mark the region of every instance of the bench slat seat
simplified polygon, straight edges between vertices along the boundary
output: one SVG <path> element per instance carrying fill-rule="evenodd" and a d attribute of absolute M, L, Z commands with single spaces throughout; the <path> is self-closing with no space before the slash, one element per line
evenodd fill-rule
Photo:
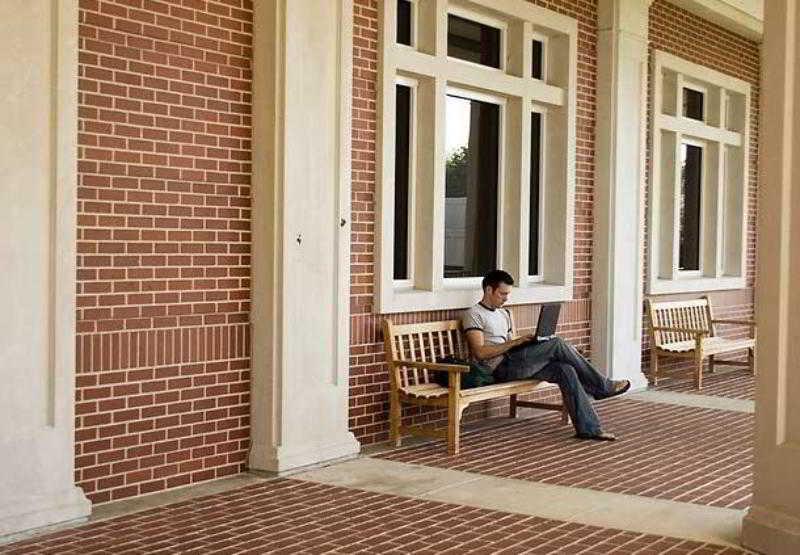
<path fill-rule="evenodd" d="M 695 384 L 698 390 L 702 389 L 703 367 L 704 360 L 708 359 L 709 369 L 713 372 L 716 364 L 748 366 L 755 375 L 756 325 L 752 320 L 730 319 L 715 319 L 710 301 L 707 296 L 700 299 L 685 301 L 666 301 L 658 302 L 651 299 L 647 301 L 650 324 L 651 354 L 651 378 L 655 386 L 658 384 L 659 357 L 695 360 Z M 727 338 L 716 335 L 716 324 L 736 325 L 749 327 L 750 337 L 742 338 Z M 718 360 L 714 356 L 745 350 L 748 354 L 748 361 Z"/>
<path fill-rule="evenodd" d="M 755 339 L 727 339 L 720 337 L 706 337 L 702 341 L 703 352 L 709 355 L 731 352 L 731 351 L 749 349 L 755 347 Z M 693 351 L 696 347 L 696 340 L 685 340 L 676 342 L 663 344 L 660 350 L 676 353 L 683 353 Z"/>
<path fill-rule="evenodd" d="M 436 438 L 447 437 L 448 454 L 454 455 L 458 454 L 460 443 L 460 422 L 462 413 L 471 403 L 505 397 L 510 397 L 510 416 L 515 417 L 517 406 L 559 411 L 563 422 L 568 422 L 568 415 L 563 404 L 536 402 L 517 400 L 517 395 L 527 394 L 543 388 L 554 388 L 551 384 L 537 380 L 524 380 L 501 383 L 466 389 L 460 388 L 461 374 L 469 371 L 469 365 L 443 364 L 435 362 L 448 356 L 466 360 L 468 349 L 459 320 L 450 320 L 420 324 L 395 325 L 388 319 L 383 321 L 384 345 L 390 376 L 390 438 L 399 447 L 403 434 L 420 435 Z M 428 425 L 403 426 L 402 421 L 402 404 L 447 408 L 448 420 L 446 429 L 436 429 Z M 448 387 L 440 386 L 434 379 L 435 371 L 448 372 Z"/>

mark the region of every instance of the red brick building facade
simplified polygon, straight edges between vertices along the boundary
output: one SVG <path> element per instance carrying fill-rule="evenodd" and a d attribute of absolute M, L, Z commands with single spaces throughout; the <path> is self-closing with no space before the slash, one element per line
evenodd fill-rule
<path fill-rule="evenodd" d="M 249 446 L 250 380 L 251 115 L 253 8 L 250 0 L 80 0 L 78 252 L 76 442 L 76 482 L 96 504 L 241 472 L 245 468 Z M 388 380 L 375 305 L 376 146 L 378 63 L 378 0 L 354 0 L 351 289 L 350 302 L 350 428 L 363 445 L 388 438 Z M 535 2 L 578 21 L 578 64 L 574 282 L 573 299 L 562 312 L 560 333 L 584 350 L 590 348 L 598 29 L 596 1 L 561 0 Z M 726 314 L 752 315 L 755 272 L 759 60 L 758 45 L 661 0 L 650 7 L 650 45 L 747 81 L 752 86 L 750 186 L 747 227 L 747 289 L 711 295 Z M 396 322 L 417 322 L 456 316 L 456 310 L 393 315 Z M 516 325 L 522 330 L 533 327 L 538 308 L 529 304 L 513 308 Z M 468 411 L 468 417 L 477 418 L 503 410 L 502 402 Z M 438 413 L 408 414 L 419 421 L 440 418 Z"/>

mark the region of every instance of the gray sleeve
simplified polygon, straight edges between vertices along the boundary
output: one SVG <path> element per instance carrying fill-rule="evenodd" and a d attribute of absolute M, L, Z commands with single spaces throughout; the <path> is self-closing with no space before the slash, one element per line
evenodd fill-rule
<path fill-rule="evenodd" d="M 464 332 L 477 329 L 483 331 L 485 326 L 481 314 L 472 308 L 471 308 L 464 311 L 461 319 L 462 327 Z"/>

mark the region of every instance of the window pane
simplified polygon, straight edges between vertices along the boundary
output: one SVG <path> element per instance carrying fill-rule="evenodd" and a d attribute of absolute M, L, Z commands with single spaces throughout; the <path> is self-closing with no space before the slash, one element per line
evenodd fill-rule
<path fill-rule="evenodd" d="M 698 120 L 703 121 L 703 113 L 704 95 L 702 92 L 687 88 L 683 88 L 683 115 L 686 117 Z"/>
<path fill-rule="evenodd" d="M 409 278 L 408 271 L 408 240 L 409 218 L 410 151 L 411 137 L 411 88 L 403 85 L 396 85 L 396 130 L 395 153 L 395 182 L 394 237 L 394 267 L 393 278 L 399 280 Z"/>
<path fill-rule="evenodd" d="M 448 56 L 465 60 L 497 68 L 500 68 L 500 49 L 501 33 L 500 29 L 459 17 L 451 14 L 448 18 Z"/>
<path fill-rule="evenodd" d="M 412 45 L 411 34 L 412 36 L 412 8 L 410 0 L 397 0 L 397 42 L 401 44 Z"/>
<path fill-rule="evenodd" d="M 529 232 L 529 254 L 528 275 L 539 275 L 539 217 L 541 166 L 541 114 L 533 112 L 531 116 L 531 142 L 530 165 L 531 172 L 530 177 L 530 209 Z"/>
<path fill-rule="evenodd" d="M 686 144 L 682 144 L 681 152 L 682 156 L 680 210 L 679 247 L 679 270 L 700 270 L 700 251 L 701 198 L 702 180 L 702 147 Z"/>
<path fill-rule="evenodd" d="M 444 278 L 481 276 L 496 266 L 499 132 L 500 107 L 495 104 L 448 95 L 446 113 L 446 172 Z"/>
<path fill-rule="evenodd" d="M 542 42 L 537 40 L 532 40 L 532 77 L 536 79 L 543 79 L 543 59 L 544 51 Z"/>

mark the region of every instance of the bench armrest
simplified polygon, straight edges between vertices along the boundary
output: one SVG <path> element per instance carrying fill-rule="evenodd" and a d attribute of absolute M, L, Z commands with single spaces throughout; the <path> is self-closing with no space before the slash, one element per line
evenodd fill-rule
<path fill-rule="evenodd" d="M 752 320 L 734 319 L 712 319 L 712 323 L 729 324 L 733 324 L 744 325 L 749 326 L 755 328 L 756 326 L 756 322 Z"/>
<path fill-rule="evenodd" d="M 391 362 L 391 367 L 403 367 L 425 369 L 435 371 L 463 373 L 468 373 L 471 368 L 467 365 L 446 364 L 422 361 L 396 360 Z"/>
<path fill-rule="evenodd" d="M 690 334 L 703 336 L 704 335 L 710 335 L 710 331 L 706 329 L 685 328 L 681 327 L 671 327 L 655 326 L 651 328 L 654 331 L 667 332 L 671 332 L 686 333 Z"/>

